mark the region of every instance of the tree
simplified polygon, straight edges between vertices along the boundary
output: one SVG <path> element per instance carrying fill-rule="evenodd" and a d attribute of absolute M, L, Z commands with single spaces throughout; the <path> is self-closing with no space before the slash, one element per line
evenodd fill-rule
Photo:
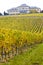
<path fill-rule="evenodd" d="M 4 11 L 4 15 L 9 15 L 9 14 Z"/>
<path fill-rule="evenodd" d="M 1 13 L 0 13 L 1 16 L 3 14 Z"/>
<path fill-rule="evenodd" d="M 40 12 L 43 13 L 43 10 Z"/>
<path fill-rule="evenodd" d="M 39 13 L 35 10 L 30 10 L 30 13 Z"/>

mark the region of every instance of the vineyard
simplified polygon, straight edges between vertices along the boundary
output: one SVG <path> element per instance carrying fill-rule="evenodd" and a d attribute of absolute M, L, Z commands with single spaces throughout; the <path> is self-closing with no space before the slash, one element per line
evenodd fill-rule
<path fill-rule="evenodd" d="M 22 16 L 24 15 L 18 16 L 6 16 L 0 17 L 0 62 L 5 62 L 9 60 L 9 58 L 15 57 L 13 56 L 16 55 L 23 53 L 24 49 L 26 49 L 26 48 L 31 46 L 37 44 L 43 43 L 43 16 L 40 16 L 40 13 L 37 17 L 37 15 L 33 16 L 28 16 L 26 15 Z M 30 14 L 29 13 L 29 15 L 30 15 Z M 33 15 L 33 14 L 32 13 L 32 15 Z"/>

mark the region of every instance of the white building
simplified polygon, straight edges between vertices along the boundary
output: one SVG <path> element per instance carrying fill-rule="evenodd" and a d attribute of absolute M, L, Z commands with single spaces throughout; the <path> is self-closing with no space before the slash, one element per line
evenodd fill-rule
<path fill-rule="evenodd" d="M 30 7 L 30 10 L 36 10 L 39 14 L 41 10 L 41 9 L 37 7 Z"/>
<path fill-rule="evenodd" d="M 18 9 L 20 13 L 30 13 L 30 7 L 25 4 L 21 4 L 23 5 L 17 7 L 17 9 Z"/>
<path fill-rule="evenodd" d="M 31 7 L 25 4 L 23 4 L 19 6 L 18 7 L 7 10 L 8 13 L 12 15 L 17 14 L 26 13 L 30 13 L 30 10 L 37 10 L 35 11 L 40 12 L 41 9 L 37 7 Z"/>
<path fill-rule="evenodd" d="M 20 14 L 20 12 L 15 8 L 13 8 L 7 11 L 9 14 L 9 15 Z"/>

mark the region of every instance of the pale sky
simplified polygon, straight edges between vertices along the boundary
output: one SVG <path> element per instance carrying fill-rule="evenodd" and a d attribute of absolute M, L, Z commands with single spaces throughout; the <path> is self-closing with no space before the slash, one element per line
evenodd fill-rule
<path fill-rule="evenodd" d="M 8 9 L 19 6 L 22 4 L 26 4 L 30 6 L 36 6 L 41 8 L 42 10 L 43 8 L 43 0 L 0 0 L 0 12 L 3 12 L 5 10 L 6 11 Z"/>

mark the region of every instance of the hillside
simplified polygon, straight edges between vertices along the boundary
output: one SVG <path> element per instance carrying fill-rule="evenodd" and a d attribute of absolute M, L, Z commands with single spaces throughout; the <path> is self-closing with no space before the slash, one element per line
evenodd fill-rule
<path fill-rule="evenodd" d="M 22 15 L 10 16 L 0 16 L 0 65 L 27 65 L 25 64 L 30 65 L 43 65 L 43 14 L 28 14 L 24 15 L 26 14 Z"/>

